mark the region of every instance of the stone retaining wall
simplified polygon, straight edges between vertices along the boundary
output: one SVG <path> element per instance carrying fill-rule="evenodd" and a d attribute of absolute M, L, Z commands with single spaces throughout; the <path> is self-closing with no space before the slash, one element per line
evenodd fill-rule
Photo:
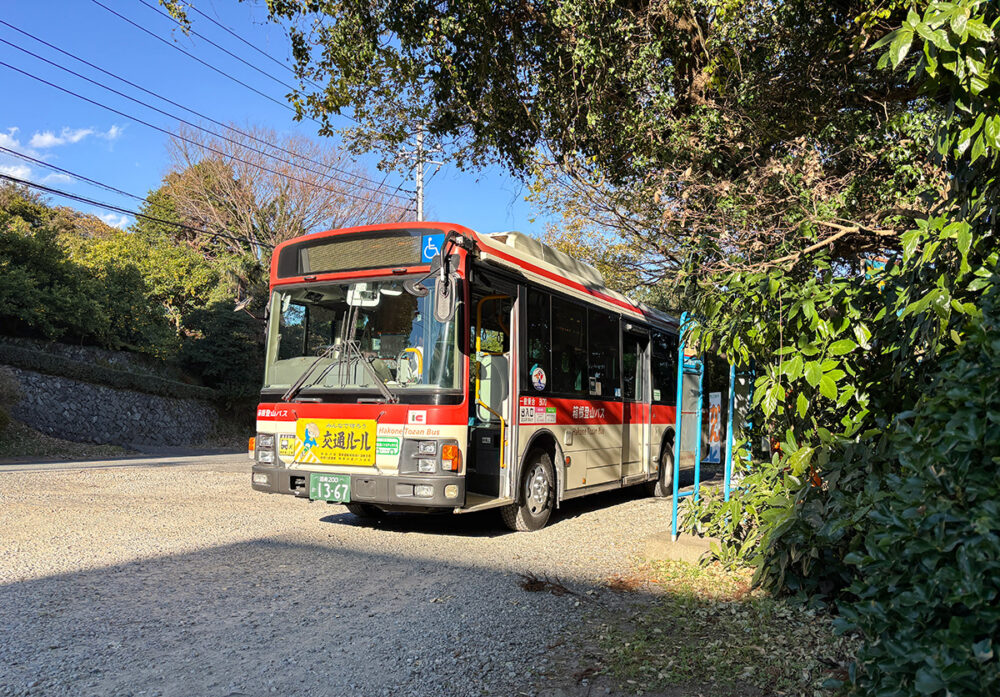
<path fill-rule="evenodd" d="M 214 426 L 217 416 L 213 407 L 197 400 L 168 398 L 127 390 L 121 390 L 10 367 L 20 384 L 21 400 L 10 410 L 13 417 L 46 434 L 73 441 L 130 445 L 191 445 L 202 441 Z"/>

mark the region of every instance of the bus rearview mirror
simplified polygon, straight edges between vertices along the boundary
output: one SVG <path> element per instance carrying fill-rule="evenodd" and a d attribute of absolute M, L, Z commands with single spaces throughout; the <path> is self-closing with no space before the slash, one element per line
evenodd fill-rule
<path fill-rule="evenodd" d="M 455 274 L 450 274 L 443 280 L 439 278 L 434 288 L 434 303 L 433 308 L 434 318 L 441 323 L 446 323 L 451 321 L 454 317 L 457 311 L 457 283 Z"/>

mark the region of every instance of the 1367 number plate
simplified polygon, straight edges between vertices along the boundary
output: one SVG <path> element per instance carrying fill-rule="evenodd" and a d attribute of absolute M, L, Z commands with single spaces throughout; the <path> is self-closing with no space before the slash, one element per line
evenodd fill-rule
<path fill-rule="evenodd" d="M 322 474 L 312 473 L 310 477 L 309 498 L 313 500 L 333 501 L 343 503 L 350 503 L 350 476 L 338 474 Z"/>

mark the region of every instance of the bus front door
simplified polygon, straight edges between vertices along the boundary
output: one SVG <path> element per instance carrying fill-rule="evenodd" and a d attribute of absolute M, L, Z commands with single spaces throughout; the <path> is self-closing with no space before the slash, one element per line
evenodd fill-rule
<path fill-rule="evenodd" d="M 650 419 L 651 415 L 649 365 L 649 335 L 644 333 L 623 332 L 623 425 L 622 478 L 625 483 L 644 478 L 649 466 Z"/>

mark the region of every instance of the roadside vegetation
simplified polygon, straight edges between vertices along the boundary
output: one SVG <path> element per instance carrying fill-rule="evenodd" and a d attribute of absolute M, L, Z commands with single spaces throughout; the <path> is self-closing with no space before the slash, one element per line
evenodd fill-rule
<path fill-rule="evenodd" d="M 4 429 L 0 429 L 0 462 L 7 459 L 51 458 L 73 460 L 124 457 L 135 452 L 116 445 L 72 442 L 46 435 L 16 420 L 11 420 Z"/>
<path fill-rule="evenodd" d="M 599 626 L 598 643 L 605 661 L 600 671 L 612 678 L 624 694 L 684 690 L 692 694 L 711 694 L 721 697 L 763 694 L 786 695 L 811 695 L 845 684 L 858 641 L 855 635 L 836 635 L 833 616 L 826 610 L 775 597 L 751 586 L 751 571 L 725 569 L 719 564 L 698 566 L 678 561 L 664 561 L 645 566 L 629 582 L 652 596 L 639 602 L 637 611 L 623 621 L 609 621 Z"/>

